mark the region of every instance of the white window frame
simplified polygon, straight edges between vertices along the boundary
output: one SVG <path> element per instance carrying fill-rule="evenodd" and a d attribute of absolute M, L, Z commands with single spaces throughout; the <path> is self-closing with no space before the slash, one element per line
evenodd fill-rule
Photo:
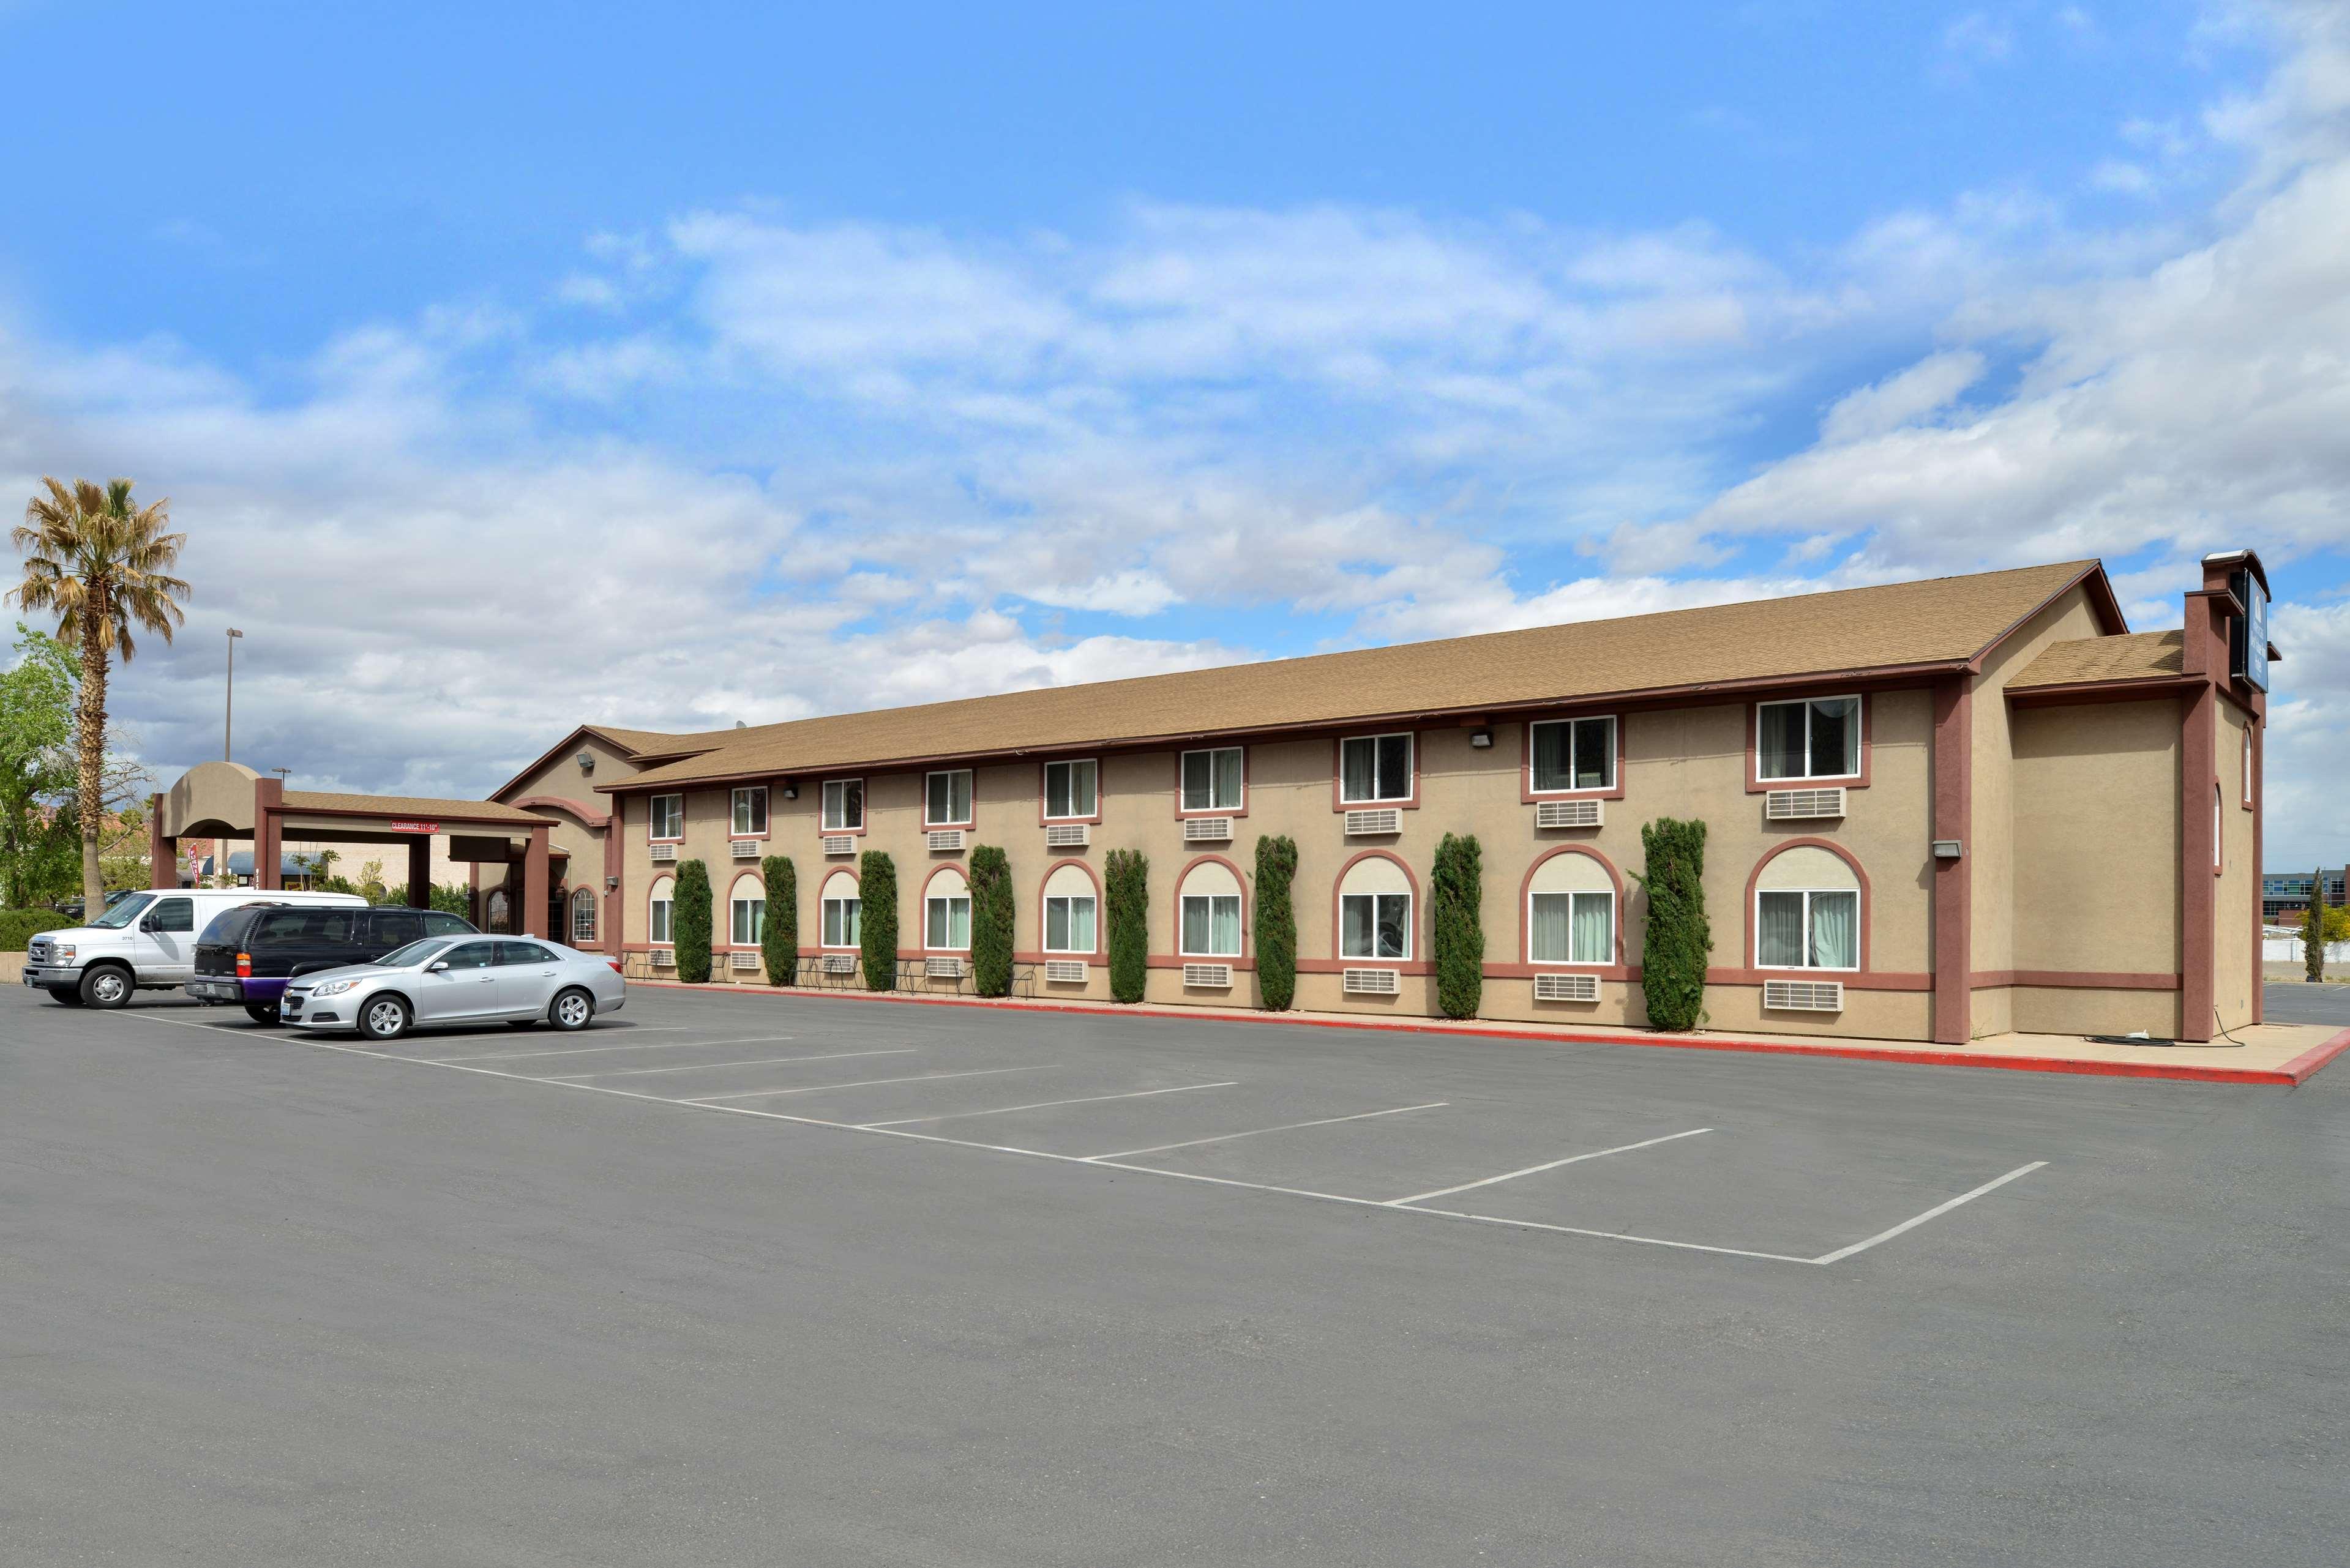
<path fill-rule="evenodd" d="M 928 952 L 967 952 L 971 950 L 970 936 L 972 898 L 967 890 L 963 895 L 925 895 L 924 906 L 923 951 Z M 942 944 L 931 942 L 931 912 L 934 907 L 945 905 L 948 942 Z M 951 942 L 953 917 L 952 906 L 957 903 L 963 905 L 964 940 L 958 946 Z"/>
<path fill-rule="evenodd" d="M 1101 930 L 1099 900 L 1096 894 L 1089 892 L 1085 894 L 1048 895 L 1043 901 L 1041 938 L 1043 951 L 1075 956 L 1093 956 L 1098 954 Z M 1093 907 L 1092 919 L 1095 934 L 1095 942 L 1086 947 L 1055 947 L 1051 938 L 1051 906 L 1056 903 L 1073 906 L 1080 901 Z"/>
<path fill-rule="evenodd" d="M 733 786 L 730 798 L 730 836 L 738 838 L 764 837 L 768 835 L 768 790 L 766 785 Z M 751 814 L 745 809 L 755 798 L 757 821 L 756 826 L 747 825 L 747 818 Z"/>
<path fill-rule="evenodd" d="M 1043 820 L 1047 822 L 1063 821 L 1093 822 L 1101 816 L 1100 770 L 1098 760 L 1094 758 L 1075 758 L 1047 761 L 1043 767 Z M 1090 767 L 1093 771 L 1094 801 L 1090 810 L 1056 813 L 1051 810 L 1052 774 L 1055 768 L 1074 770 L 1079 767 Z"/>
<path fill-rule="evenodd" d="M 820 899 L 819 920 L 819 947 L 834 950 L 856 950 L 861 946 L 861 894 L 854 898 L 827 897 Z M 832 911 L 837 908 L 843 909 L 840 925 L 847 940 L 836 942 L 829 939 L 834 928 Z M 847 910 L 847 906 L 856 906 L 853 915 Z M 853 923 L 857 929 L 853 933 L 847 929 Z"/>
<path fill-rule="evenodd" d="M 598 897 L 592 888 L 581 888 L 574 890 L 569 900 L 567 923 L 572 946 L 597 940 L 600 915 Z M 580 928 L 579 911 L 584 907 L 588 912 L 587 929 L 583 932 Z"/>
<path fill-rule="evenodd" d="M 763 940 L 764 914 L 766 899 L 762 892 L 749 897 L 730 894 L 729 947 L 758 947 Z M 738 935 L 738 912 L 746 906 L 756 904 L 759 912 L 753 919 L 753 933 L 746 939 Z"/>
<path fill-rule="evenodd" d="M 1410 802 L 1416 798 L 1417 771 L 1416 732 L 1407 731 L 1348 736 L 1340 739 L 1337 759 L 1341 805 L 1382 805 Z M 1377 747 L 1378 742 L 1390 738 L 1401 738 L 1406 742 L 1405 790 L 1400 794 L 1358 797 L 1347 794 L 1345 754 L 1347 746 L 1358 743 L 1370 744 L 1374 749 L 1374 790 L 1378 787 Z"/>
<path fill-rule="evenodd" d="M 1756 783 L 1776 785 L 1857 781 L 1864 774 L 1867 760 L 1866 695 L 1861 693 L 1837 693 L 1802 698 L 1756 702 L 1752 715 Z M 1851 771 L 1824 774 L 1814 771 L 1810 707 L 1811 703 L 1839 701 L 1854 702 L 1853 715 L 1855 763 Z M 1776 776 L 1766 774 L 1762 717 L 1765 709 L 1796 705 L 1804 708 L 1804 772 L 1799 774 Z"/>
<path fill-rule="evenodd" d="M 1180 753 L 1178 766 L 1178 811 L 1184 815 L 1236 815 L 1245 811 L 1247 795 L 1247 748 L 1243 746 L 1196 748 Z M 1213 801 L 1216 774 L 1213 759 L 1228 751 L 1241 758 L 1239 797 L 1229 804 Z M 1188 760 L 1195 755 L 1210 758 L 1208 785 L 1211 805 L 1192 806 L 1186 799 Z"/>
<path fill-rule="evenodd" d="M 1525 739 L 1525 794 L 1537 798 L 1556 798 L 1614 794 L 1619 785 L 1622 757 L 1620 716 L 1613 713 L 1578 715 L 1562 719 L 1529 722 Z M 1607 781 L 1598 785 L 1544 790 L 1535 782 L 1536 732 L 1549 727 L 1566 726 L 1569 731 L 1568 776 L 1572 779 L 1576 772 L 1573 725 L 1604 721 L 1608 725 Z"/>
<path fill-rule="evenodd" d="M 1571 969 L 1595 969 L 1613 966 L 1618 960 L 1619 932 L 1617 921 L 1616 895 L 1612 889 L 1530 889 L 1523 916 L 1526 922 L 1528 962 L 1548 968 Z M 1569 949 L 1572 952 L 1574 924 L 1574 899 L 1581 898 L 1602 898 L 1608 902 L 1608 955 L 1599 960 L 1546 959 L 1535 955 L 1534 949 L 1534 899 L 1540 897 L 1566 897 L 1569 900 Z"/>
<path fill-rule="evenodd" d="M 868 804 L 865 789 L 865 780 L 860 776 L 824 780 L 820 787 L 820 831 L 828 834 L 848 833 L 860 834 L 864 832 Z M 838 798 L 842 807 L 841 815 L 846 816 L 846 786 L 855 784 L 858 789 L 858 805 L 857 821 L 853 824 L 834 821 L 835 790 L 839 789 Z"/>
<path fill-rule="evenodd" d="M 675 884 L 673 878 L 664 877 L 649 891 L 649 942 L 655 946 L 674 946 L 674 904 Z"/>
<path fill-rule="evenodd" d="M 975 827 L 975 770 L 966 768 L 931 771 L 924 774 L 924 827 Z M 966 778 L 967 813 L 960 818 L 936 819 L 931 815 L 931 780 L 941 777 L 951 779 L 958 774 Z M 950 806 L 952 790 L 951 783 L 948 788 Z"/>
<path fill-rule="evenodd" d="M 1416 898 L 1411 892 L 1376 891 L 1340 895 L 1338 940 L 1341 959 L 1362 962 L 1410 962 L 1416 944 Z M 1378 926 L 1377 898 L 1403 898 L 1407 908 L 1403 927 L 1405 950 L 1401 955 L 1357 954 L 1346 952 L 1347 929 L 1346 905 L 1351 898 L 1374 900 L 1371 926 L 1375 949 Z"/>
<path fill-rule="evenodd" d="M 2248 809 L 2254 805 L 2253 781 L 2254 731 L 2249 725 L 2242 732 L 2241 759 L 2242 806 Z"/>
<path fill-rule="evenodd" d="M 681 793 L 654 794 L 650 797 L 649 818 L 649 842 L 681 842 L 683 836 L 684 822 L 684 794 Z M 660 831 L 664 815 L 663 805 L 665 802 L 673 804 L 675 832 L 664 833 Z"/>
<path fill-rule="evenodd" d="M 2216 874 L 2222 872 L 2224 866 L 2223 849 L 2224 833 L 2224 791 L 2215 779 L 2214 788 L 2213 842 L 2213 869 Z"/>
<path fill-rule="evenodd" d="M 1245 940 L 1243 901 L 1239 894 L 1201 893 L 1179 895 L 1178 925 L 1179 957 L 1231 960 L 1242 957 Z M 1192 950 L 1186 944 L 1184 933 L 1188 930 L 1187 906 L 1193 901 L 1210 902 L 1208 927 L 1211 933 L 1214 928 L 1213 900 L 1231 900 L 1236 907 L 1236 946 L 1229 952 Z"/>
<path fill-rule="evenodd" d="M 1860 959 L 1865 950 L 1863 922 L 1866 918 L 1865 898 L 1858 888 L 1757 888 L 1752 912 L 1753 937 L 1752 961 L 1756 969 L 1782 972 L 1858 973 L 1861 970 Z M 1854 964 L 1847 966 L 1815 965 L 1807 961 L 1793 965 L 1763 963 L 1760 953 L 1762 932 L 1760 900 L 1768 894 L 1800 894 L 1804 899 L 1802 920 L 1802 947 L 1807 960 L 1813 949 L 1811 901 L 1814 896 L 1847 897 L 1854 900 Z"/>

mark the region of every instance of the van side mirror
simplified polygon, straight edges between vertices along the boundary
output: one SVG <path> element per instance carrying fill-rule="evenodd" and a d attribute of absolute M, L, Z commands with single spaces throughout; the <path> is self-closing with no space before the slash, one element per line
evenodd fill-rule
<path fill-rule="evenodd" d="M 159 915 L 151 913 L 143 917 L 140 923 L 140 929 L 145 932 L 159 932 L 161 929 Z"/>

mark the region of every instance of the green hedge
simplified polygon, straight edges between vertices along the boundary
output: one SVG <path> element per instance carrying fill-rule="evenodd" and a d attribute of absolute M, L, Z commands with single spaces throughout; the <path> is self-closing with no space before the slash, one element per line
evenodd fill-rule
<path fill-rule="evenodd" d="M 712 969 L 713 897 L 706 864 L 698 858 L 680 863 L 676 873 L 672 909 L 672 937 L 679 979 L 692 983 L 707 982 Z"/>
<path fill-rule="evenodd" d="M 1439 1007 L 1450 1018 L 1475 1017 L 1482 1001 L 1482 974 L 1485 946 L 1482 925 L 1482 848 L 1475 836 L 1457 836 L 1448 832 L 1438 846 L 1431 876 L 1432 908 L 1431 941 Z"/>
<path fill-rule="evenodd" d="M 1646 869 L 1634 875 L 1646 894 L 1647 912 L 1642 950 L 1643 987 L 1650 1025 L 1661 1030 L 1690 1030 L 1704 1020 L 1704 981 L 1712 945 L 1704 904 L 1702 880 L 1706 824 L 1661 817 L 1641 827 Z"/>
<path fill-rule="evenodd" d="M 1139 1002 L 1146 992 L 1148 968 L 1148 860 L 1139 851 L 1113 849 L 1105 859 L 1108 963 L 1113 999 L 1123 1003 Z"/>
<path fill-rule="evenodd" d="M 1257 980 L 1263 1007 L 1274 1011 L 1288 1010 L 1295 999 L 1297 933 L 1291 891 L 1298 859 L 1295 842 L 1284 835 L 1260 838 L 1255 848 L 1256 898 L 1253 934 Z"/>
<path fill-rule="evenodd" d="M 31 936 L 44 931 L 71 928 L 77 922 L 55 911 L 44 909 L 0 910 L 0 951 L 19 952 L 26 950 Z"/>
<path fill-rule="evenodd" d="M 972 952 L 974 989 L 979 996 L 1002 997 L 1010 994 L 1013 974 L 1014 903 L 1007 856 L 1003 848 L 983 845 L 972 847 L 969 870 L 972 908 Z"/>
<path fill-rule="evenodd" d="M 762 866 L 766 909 L 762 939 L 763 961 L 770 985 L 795 984 L 797 974 L 798 948 L 796 874 L 793 861 L 788 857 L 766 857 Z"/>
<path fill-rule="evenodd" d="M 896 989 L 899 939 L 899 901 L 897 875 L 892 858 L 887 852 L 868 851 L 860 856 L 859 884 L 862 965 L 866 988 L 876 992 Z"/>

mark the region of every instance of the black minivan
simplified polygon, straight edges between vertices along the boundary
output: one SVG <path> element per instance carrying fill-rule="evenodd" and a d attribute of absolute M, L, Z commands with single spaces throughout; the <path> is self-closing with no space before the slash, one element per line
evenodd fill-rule
<path fill-rule="evenodd" d="M 283 905 L 265 902 L 239 906 L 216 917 L 200 936 L 194 953 L 193 979 L 184 990 L 202 1002 L 241 1003 L 255 1022 L 274 1025 L 278 1019 L 278 1002 L 290 978 L 314 971 L 367 962 L 424 937 L 475 934 L 475 928 L 463 918 L 442 911 L 394 907 Z"/>

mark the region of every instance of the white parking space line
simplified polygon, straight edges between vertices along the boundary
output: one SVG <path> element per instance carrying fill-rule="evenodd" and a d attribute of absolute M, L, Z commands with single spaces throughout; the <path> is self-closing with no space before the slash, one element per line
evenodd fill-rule
<path fill-rule="evenodd" d="M 1431 1102 L 1426 1104 L 1323 1118 L 1120 1151 L 1086 1158 L 1088 1163 L 1127 1158 L 1149 1153 L 1162 1152 L 1254 1137 L 1271 1133 L 1372 1119 L 1414 1111 L 1445 1107 L 1450 1102 Z"/>
<path fill-rule="evenodd" d="M 552 1049 L 478 1054 L 434 1058 L 430 1060 L 451 1062 L 465 1062 L 600 1053 L 631 1050 L 649 1051 L 704 1048 L 704 1042 L 672 1042 L 639 1044 L 626 1044 L 589 1047 Z"/>
<path fill-rule="evenodd" d="M 928 1081 L 1048 1070 L 1059 1064 L 1048 1064 L 1026 1066 L 926 1074 L 874 1080 L 864 1080 L 696 1097 L 678 1103 L 715 1106 L 728 1101 L 815 1093 L 830 1090 Z M 831 1124 L 849 1127 L 855 1124 Z"/>
<path fill-rule="evenodd" d="M 2020 1167 L 1978 1187 L 1863 1241 L 1832 1251 L 1811 1261 L 1823 1265 L 1832 1264 L 1874 1247 L 1884 1241 L 1898 1236 L 2022 1177 L 2043 1168 L 2047 1161 L 2035 1161 Z"/>
<path fill-rule="evenodd" d="M 1386 1201 L 1389 1207 L 1406 1207 L 1419 1204 L 1427 1200 L 1492 1185 L 1592 1159 L 1646 1148 L 1710 1132 L 1714 1129 L 1701 1127 L 1629 1144 L 1585 1153 L 1448 1188 Z"/>
<path fill-rule="evenodd" d="M 933 1116 L 911 1117 L 866 1124 L 854 1124 L 861 1130 L 881 1129 L 939 1120 L 1002 1114 L 1018 1111 L 1087 1103 L 1142 1097 L 1205 1089 L 1237 1086 L 1237 1080 L 1118 1094 L 1088 1096 Z"/>
<path fill-rule="evenodd" d="M 919 1048 L 909 1047 L 776 1058 L 741 1060 L 711 1064 L 688 1064 L 668 1066 L 546 1075 L 546 1082 L 620 1075 L 642 1075 L 802 1062 L 825 1061 L 889 1054 L 914 1054 Z"/>

